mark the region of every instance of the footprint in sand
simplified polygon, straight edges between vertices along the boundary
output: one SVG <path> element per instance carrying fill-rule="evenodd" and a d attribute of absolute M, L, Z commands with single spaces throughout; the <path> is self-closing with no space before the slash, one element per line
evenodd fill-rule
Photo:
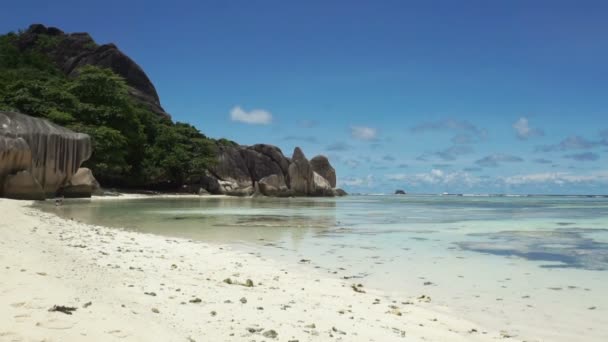
<path fill-rule="evenodd" d="M 25 302 L 16 302 L 18 303 L 13 303 L 9 305 L 13 307 L 16 308 L 22 307 L 27 303 Z"/>
<path fill-rule="evenodd" d="M 31 316 L 30 314 L 19 314 L 14 316 L 16 322 L 21 323 L 22 323 L 28 320 Z"/>
<path fill-rule="evenodd" d="M 3 331 L 5 332 L 0 332 L 0 340 L 5 341 L 17 342 L 26 341 L 21 337 L 16 334 L 16 333 L 9 331 Z M 8 340 L 7 340 L 4 338 L 8 338 Z"/>
<path fill-rule="evenodd" d="M 57 330 L 67 330 L 73 328 L 75 324 L 74 322 L 58 319 L 51 319 L 49 320 L 44 322 L 40 322 L 36 323 L 36 326 L 48 329 Z"/>
<path fill-rule="evenodd" d="M 129 333 L 119 330 L 113 330 L 105 332 L 115 337 L 120 338 L 125 338 L 129 336 Z"/>

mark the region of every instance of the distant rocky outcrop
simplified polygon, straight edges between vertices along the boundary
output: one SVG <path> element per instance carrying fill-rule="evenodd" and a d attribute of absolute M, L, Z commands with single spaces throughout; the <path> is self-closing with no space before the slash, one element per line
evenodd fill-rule
<path fill-rule="evenodd" d="M 88 135 L 74 132 L 66 128 L 54 124 L 44 119 L 36 118 L 18 113 L 0 111 L 0 196 L 21 199 L 43 199 L 49 196 L 53 196 L 65 185 L 70 181 L 82 163 L 90 157 L 92 152 L 91 140 Z"/>
<path fill-rule="evenodd" d="M 31 49 L 41 49 L 56 65 L 62 72 L 69 76 L 76 76 L 80 67 L 87 65 L 109 68 L 124 78 L 129 87 L 130 94 L 137 100 L 153 112 L 166 117 L 170 117 L 161 106 L 159 97 L 153 84 L 140 66 L 136 64 L 133 60 L 122 52 L 113 44 L 98 45 L 88 33 L 76 33 L 66 34 L 60 29 L 39 24 L 33 24 L 23 34 L 19 35 L 17 46 L 22 52 Z M 42 40 L 54 42 L 50 44 L 37 43 Z"/>
<path fill-rule="evenodd" d="M 403 190 L 399 189 L 395 191 L 395 194 L 398 195 L 404 195 L 407 193 Z"/>
<path fill-rule="evenodd" d="M 321 174 L 315 171 L 313 165 L 305 156 L 300 148 L 295 149 L 292 158 L 286 158 L 278 147 L 264 144 L 252 145 L 254 146 L 222 145 L 217 145 L 217 163 L 208 170 L 206 175 L 200 180 L 200 187 L 211 194 L 223 194 L 241 196 L 248 196 L 254 194 L 277 197 L 302 196 L 342 196 L 346 194 L 342 189 L 335 189 L 335 171 L 325 156 L 318 156 L 312 159 L 318 161 L 318 169 L 324 174 L 333 174 L 332 180 L 328 180 Z"/>

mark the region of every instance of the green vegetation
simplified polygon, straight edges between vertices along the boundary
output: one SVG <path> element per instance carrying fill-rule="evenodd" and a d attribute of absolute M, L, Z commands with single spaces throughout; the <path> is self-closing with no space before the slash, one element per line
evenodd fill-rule
<path fill-rule="evenodd" d="M 215 143 L 226 145 L 236 143 L 223 139 L 216 141 L 208 138 L 191 125 L 182 123 L 174 123 L 151 112 L 130 97 L 125 81 L 109 69 L 87 66 L 80 69 L 78 77 L 68 78 L 43 54 L 44 50 L 59 42 L 56 38 L 40 39 L 36 43 L 36 47 L 25 52 L 19 51 L 15 45 L 17 34 L 0 35 L 0 110 L 16 111 L 33 116 L 42 117 L 75 131 L 87 133 L 92 137 L 94 149 L 93 157 L 83 165 L 90 168 L 103 186 L 176 188 L 192 179 L 198 178 L 215 159 L 214 150 Z"/>

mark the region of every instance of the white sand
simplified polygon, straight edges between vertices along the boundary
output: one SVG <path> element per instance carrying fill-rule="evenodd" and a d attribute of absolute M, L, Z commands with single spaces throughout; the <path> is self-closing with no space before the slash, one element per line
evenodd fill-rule
<path fill-rule="evenodd" d="M 93 226 L 61 219 L 28 207 L 29 202 L 0 199 L 0 341 L 331 341 L 482 341 L 504 339 L 509 332 L 490 331 L 452 315 L 450 309 L 417 299 L 420 294 L 407 298 L 389 297 L 365 287 L 366 294 L 355 292 L 351 287 L 352 283 L 331 278 L 301 266 L 287 268 L 278 261 L 269 260 L 220 246 Z M 78 308 L 72 315 L 48 311 L 56 304 Z M 222 282 L 227 278 L 240 282 L 252 279 L 255 286 L 250 287 Z M 268 330 L 274 330 L 278 335 L 273 338 Z M 189 301 L 199 299 L 199 303 Z"/>

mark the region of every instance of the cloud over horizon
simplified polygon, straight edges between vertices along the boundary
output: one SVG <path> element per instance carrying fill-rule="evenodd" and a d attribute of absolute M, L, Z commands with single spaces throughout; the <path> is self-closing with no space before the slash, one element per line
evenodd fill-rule
<path fill-rule="evenodd" d="M 352 149 L 352 146 L 344 142 L 338 141 L 339 142 L 335 142 L 327 146 L 326 149 L 328 151 L 346 151 Z"/>
<path fill-rule="evenodd" d="M 510 163 L 515 162 L 523 162 L 523 158 L 507 154 L 499 153 L 496 154 L 488 155 L 474 162 L 483 167 L 498 167 L 502 163 L 506 162 Z"/>
<path fill-rule="evenodd" d="M 558 144 L 538 146 L 536 149 L 537 152 L 551 152 L 558 151 L 579 150 L 590 149 L 597 146 L 599 142 L 592 141 L 580 136 L 574 135 L 566 138 L 559 142 Z"/>
<path fill-rule="evenodd" d="M 572 159 L 578 161 L 595 161 L 599 159 L 600 157 L 598 154 L 590 152 L 586 152 L 582 153 L 565 155 L 564 157 L 570 159 Z"/>
<path fill-rule="evenodd" d="M 455 143 L 470 143 L 484 139 L 487 135 L 487 131 L 478 127 L 470 122 L 465 120 L 447 119 L 442 120 L 422 123 L 410 128 L 411 131 L 415 133 L 445 131 L 458 133 L 451 139 Z"/>

